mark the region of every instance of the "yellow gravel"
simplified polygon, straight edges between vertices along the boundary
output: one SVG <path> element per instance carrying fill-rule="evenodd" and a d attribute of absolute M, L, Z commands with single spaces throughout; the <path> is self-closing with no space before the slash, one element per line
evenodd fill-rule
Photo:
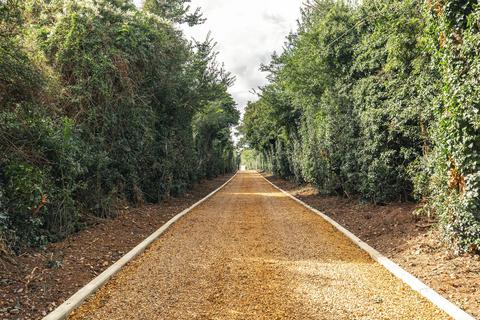
<path fill-rule="evenodd" d="M 141 256 L 131 263 L 72 315 L 70 319 L 366 319 L 449 319 L 446 315 L 392 275 L 321 218 L 272 187 L 258 173 L 241 173 L 221 191 L 188 214 L 173 226 Z"/>

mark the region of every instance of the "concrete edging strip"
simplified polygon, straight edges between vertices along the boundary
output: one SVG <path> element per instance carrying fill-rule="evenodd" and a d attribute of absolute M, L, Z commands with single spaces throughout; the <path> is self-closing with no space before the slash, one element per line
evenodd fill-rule
<path fill-rule="evenodd" d="M 126 265 L 136 257 L 145 251 L 149 245 L 150 245 L 173 224 L 186 214 L 221 190 L 234 179 L 238 172 L 221 186 L 202 199 L 180 213 L 178 214 L 125 255 L 99 275 L 78 291 L 66 301 L 42 319 L 45 320 L 55 320 L 66 319 L 70 313 L 84 302 L 84 300 L 94 293 Z"/>
<path fill-rule="evenodd" d="M 262 175 L 263 174 L 257 173 L 275 188 L 321 217 L 332 225 L 358 246 L 365 251 L 377 262 L 386 268 L 390 272 L 436 306 L 454 319 L 463 320 L 475 320 L 475 318 L 461 309 L 457 306 L 443 297 L 407 271 L 363 241 L 329 217 L 323 213 L 307 204 L 286 191 L 277 186 Z"/>

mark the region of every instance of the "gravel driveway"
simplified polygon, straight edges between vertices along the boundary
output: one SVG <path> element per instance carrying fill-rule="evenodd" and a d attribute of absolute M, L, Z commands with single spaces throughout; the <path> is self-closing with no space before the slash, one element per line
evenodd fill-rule
<path fill-rule="evenodd" d="M 325 221 L 272 187 L 258 173 L 239 173 L 229 185 L 185 216 L 156 241 L 146 252 L 130 264 L 72 315 L 72 319 L 364 319 L 449 319 L 446 315 L 394 277 Z"/>

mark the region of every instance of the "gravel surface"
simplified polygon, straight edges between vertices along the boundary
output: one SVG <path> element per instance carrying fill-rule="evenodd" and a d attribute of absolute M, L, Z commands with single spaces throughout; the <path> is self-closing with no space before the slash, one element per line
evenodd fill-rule
<path fill-rule="evenodd" d="M 141 256 L 130 264 L 72 315 L 72 319 L 441 319 L 449 319 L 446 315 L 394 277 L 325 221 L 272 187 L 260 175 L 253 173 L 240 173 L 233 181 L 213 197 L 192 211 L 173 226 Z"/>
<path fill-rule="evenodd" d="M 416 214 L 415 210 L 422 204 L 410 203 L 390 203 L 386 205 L 376 205 L 353 198 L 346 198 L 338 196 L 323 195 L 313 186 L 306 184 L 301 185 L 264 173 L 265 177 L 286 191 L 327 215 L 352 232 L 358 237 L 383 254 L 388 257 L 446 298 L 476 318 L 480 319 L 480 255 L 464 254 L 455 254 L 453 250 L 445 240 L 435 218 Z"/>
<path fill-rule="evenodd" d="M 5 320 L 9 319 L 22 320 L 40 319 L 55 308 L 88 283 L 121 257 L 132 249 L 178 213 L 189 207 L 216 189 L 229 179 L 232 175 L 228 174 L 211 179 L 205 179 L 196 183 L 185 193 L 178 197 L 169 197 L 157 204 L 131 208 L 124 206 L 119 207 L 118 216 L 112 219 L 93 219 L 91 214 L 85 213 L 84 219 L 85 229 L 69 236 L 64 240 L 50 244 L 45 248 L 29 249 L 18 256 L 8 256 L 8 260 L 3 260 L 4 256 L 0 255 L 0 319 Z"/>

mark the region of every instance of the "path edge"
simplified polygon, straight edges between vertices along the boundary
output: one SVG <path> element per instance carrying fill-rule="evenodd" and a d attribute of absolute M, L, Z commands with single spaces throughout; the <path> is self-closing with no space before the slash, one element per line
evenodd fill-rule
<path fill-rule="evenodd" d="M 459 320 L 477 320 L 472 316 L 448 300 L 397 264 L 363 241 L 327 215 L 316 209 L 284 190 L 277 186 L 260 173 L 257 172 L 259 175 L 275 188 L 316 214 L 320 216 L 334 227 L 360 248 L 365 251 L 377 262 L 398 278 L 436 306 L 454 319 Z"/>
<path fill-rule="evenodd" d="M 65 319 L 70 315 L 72 311 L 79 307 L 87 298 L 93 294 L 116 274 L 126 265 L 142 253 L 167 230 L 172 225 L 185 215 L 217 193 L 232 181 L 237 176 L 238 170 L 232 177 L 219 187 L 203 198 L 188 208 L 179 213 L 163 225 L 157 230 L 121 258 L 79 290 L 63 303 L 43 318 L 43 320 L 58 320 Z"/>

